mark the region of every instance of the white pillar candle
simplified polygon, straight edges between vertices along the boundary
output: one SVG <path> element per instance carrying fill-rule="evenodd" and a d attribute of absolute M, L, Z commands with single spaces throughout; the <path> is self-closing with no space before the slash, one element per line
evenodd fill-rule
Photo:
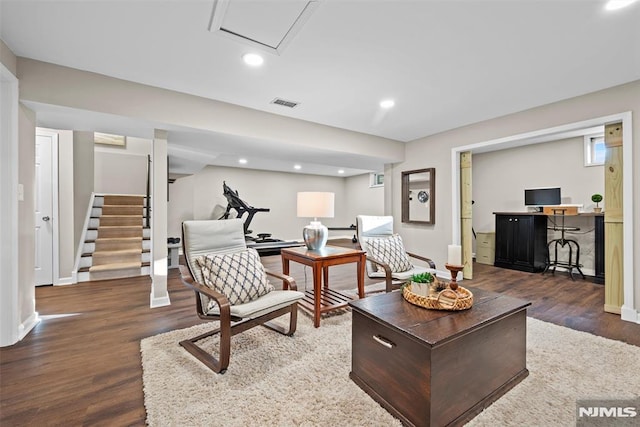
<path fill-rule="evenodd" d="M 448 245 L 448 259 L 447 263 L 451 265 L 462 265 L 461 246 L 457 245 Z"/>

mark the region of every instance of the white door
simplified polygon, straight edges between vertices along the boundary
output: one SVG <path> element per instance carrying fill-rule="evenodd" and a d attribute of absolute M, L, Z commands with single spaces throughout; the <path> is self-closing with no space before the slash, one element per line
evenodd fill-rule
<path fill-rule="evenodd" d="M 53 181 L 52 168 L 52 148 L 57 139 L 57 135 L 48 133 L 44 134 L 36 134 L 35 151 L 35 253 L 35 286 L 53 284 L 53 212 L 52 185 Z"/>

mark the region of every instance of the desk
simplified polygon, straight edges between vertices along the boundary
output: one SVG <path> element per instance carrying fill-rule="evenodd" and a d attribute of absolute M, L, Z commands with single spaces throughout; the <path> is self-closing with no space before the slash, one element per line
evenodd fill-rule
<path fill-rule="evenodd" d="M 357 285 L 359 298 L 364 298 L 365 251 L 332 246 L 326 246 L 319 250 L 310 250 L 305 247 L 299 248 L 282 248 L 281 253 L 284 274 L 288 276 L 290 269 L 290 260 L 313 267 L 313 292 L 305 291 L 305 297 L 299 302 L 300 306 L 314 313 L 314 327 L 319 327 L 321 313 L 345 307 L 352 298 L 334 290 L 329 289 L 329 280 L 328 270 L 329 266 L 357 262 Z M 324 274 L 324 288 L 320 285 Z"/>
<path fill-rule="evenodd" d="M 548 241 L 558 237 L 548 232 L 548 218 L 554 219 L 554 216 L 539 212 L 494 212 L 496 221 L 495 232 L 495 260 L 494 265 L 498 267 L 515 269 L 530 272 L 544 271 L 548 257 Z M 584 212 L 576 215 L 565 215 L 567 225 L 581 225 L 586 231 L 594 227 L 595 234 L 581 232 L 574 235 L 582 248 L 587 250 L 582 254 L 586 256 L 585 271 L 589 275 L 595 276 L 595 281 L 600 283 L 604 282 L 604 238 L 603 213 Z M 556 220 L 562 217 L 558 215 Z"/>
<path fill-rule="evenodd" d="M 414 426 L 455 426 L 464 424 L 505 393 L 528 375 L 526 364 L 526 310 L 530 302 L 479 289 L 471 289 L 474 295 L 474 304 L 471 309 L 462 311 L 428 310 L 406 302 L 399 291 L 367 297 L 348 304 L 353 308 L 352 329 L 352 367 L 350 378 L 368 394 L 405 425 Z"/>

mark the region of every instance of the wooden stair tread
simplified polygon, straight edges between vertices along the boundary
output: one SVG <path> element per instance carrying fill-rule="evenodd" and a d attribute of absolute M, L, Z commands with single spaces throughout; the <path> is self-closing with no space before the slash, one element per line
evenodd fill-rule
<path fill-rule="evenodd" d="M 129 205 L 141 205 L 144 203 L 145 197 L 144 195 L 104 195 L 103 199 L 105 205 L 111 205 L 115 204 L 122 205 L 120 204 Z"/>
<path fill-rule="evenodd" d="M 87 271 L 93 272 L 104 271 L 121 270 L 137 268 L 142 268 L 142 262 L 125 262 L 123 263 L 116 263 L 106 264 L 95 266 L 90 267 Z"/>
<path fill-rule="evenodd" d="M 106 251 L 88 252 L 83 252 L 80 257 L 90 257 L 95 254 L 98 253 L 114 253 L 118 252 L 117 250 L 115 251 Z M 140 250 L 135 250 L 138 252 L 134 252 L 136 253 L 142 253 L 140 254 L 150 253 L 150 249 L 142 249 Z M 133 252 L 135 251 L 131 249 L 131 253 L 135 253 Z M 123 250 L 124 253 L 128 250 Z"/>
<path fill-rule="evenodd" d="M 128 254 L 138 254 L 143 252 L 141 247 L 138 249 L 121 249 L 102 251 L 95 251 L 94 250 L 93 255 L 100 255 L 111 254 L 115 255 L 117 254 L 121 255 Z"/>

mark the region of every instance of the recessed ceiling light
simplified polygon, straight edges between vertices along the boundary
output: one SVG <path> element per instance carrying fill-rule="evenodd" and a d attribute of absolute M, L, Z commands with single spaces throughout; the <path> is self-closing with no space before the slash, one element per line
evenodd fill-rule
<path fill-rule="evenodd" d="M 241 164 L 246 164 L 248 163 L 247 159 L 243 158 L 242 158 L 237 161 Z"/>
<path fill-rule="evenodd" d="M 248 65 L 253 67 L 257 67 L 262 65 L 264 61 L 263 57 L 257 54 L 253 53 L 248 53 L 244 55 L 243 54 L 242 58 L 244 62 Z"/>
<path fill-rule="evenodd" d="M 339 174 L 343 174 L 346 172 L 342 169 L 341 169 L 339 170 L 338 171 Z"/>
<path fill-rule="evenodd" d="M 606 10 L 611 10 L 609 11 L 620 9 L 625 7 L 635 2 L 637 0 L 609 0 L 605 6 Z"/>
<path fill-rule="evenodd" d="M 391 108 L 395 105 L 395 101 L 391 99 L 388 99 L 381 101 L 380 104 L 379 104 L 381 108 L 387 109 Z"/>
<path fill-rule="evenodd" d="M 299 170 L 301 169 L 301 165 L 297 164 L 295 166 L 294 164 L 294 169 Z"/>

